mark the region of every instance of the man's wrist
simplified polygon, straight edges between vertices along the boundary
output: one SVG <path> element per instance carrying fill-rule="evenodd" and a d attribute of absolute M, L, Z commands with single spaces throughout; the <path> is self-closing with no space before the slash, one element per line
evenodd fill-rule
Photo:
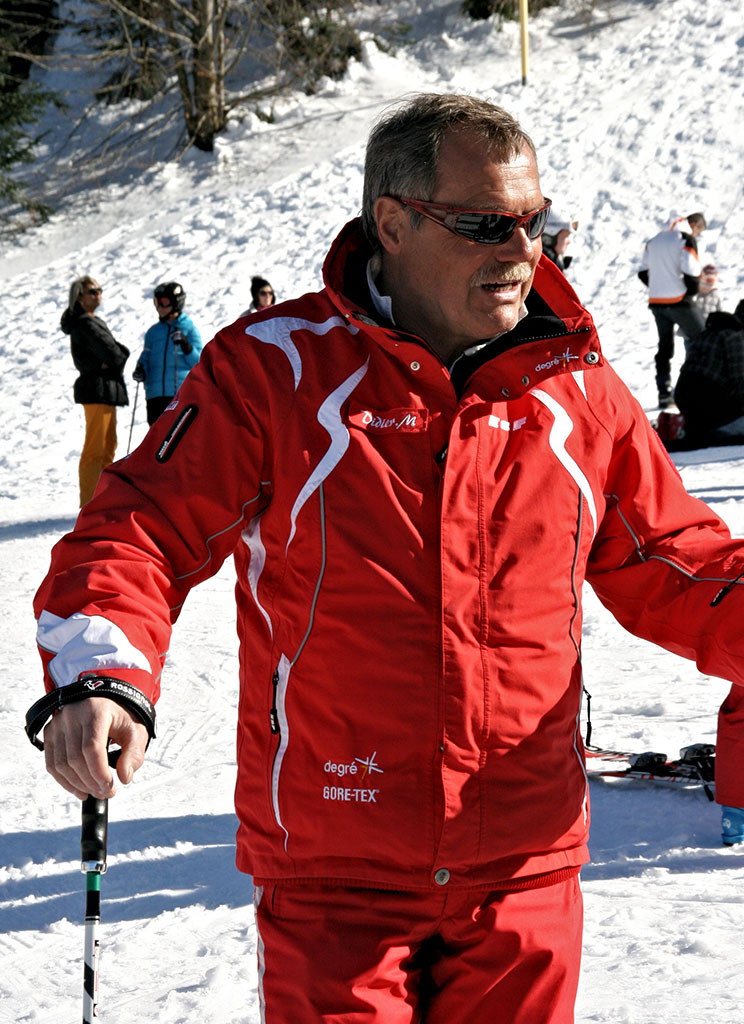
<path fill-rule="evenodd" d="M 100 676 L 90 673 L 67 685 L 54 689 L 33 704 L 26 714 L 25 730 L 30 740 L 38 749 L 43 750 L 44 746 L 38 736 L 53 714 L 62 709 L 65 705 L 94 697 L 104 697 L 114 701 L 134 715 L 148 730 L 148 742 L 155 737 L 156 712 L 152 703 L 138 688 L 127 682 L 109 676 Z"/>

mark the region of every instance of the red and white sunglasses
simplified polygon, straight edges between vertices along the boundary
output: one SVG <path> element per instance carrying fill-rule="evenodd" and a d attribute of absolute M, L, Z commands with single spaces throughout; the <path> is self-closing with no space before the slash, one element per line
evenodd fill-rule
<path fill-rule="evenodd" d="M 413 199 L 406 197 L 391 197 L 396 199 L 402 204 L 411 208 L 460 237 L 479 244 L 492 245 L 502 244 L 510 239 L 517 227 L 523 227 L 531 240 L 537 239 L 543 232 L 547 223 L 552 203 L 551 199 L 546 199 L 541 207 L 524 215 L 520 215 L 504 211 L 486 210 L 476 210 L 438 203 Z"/>

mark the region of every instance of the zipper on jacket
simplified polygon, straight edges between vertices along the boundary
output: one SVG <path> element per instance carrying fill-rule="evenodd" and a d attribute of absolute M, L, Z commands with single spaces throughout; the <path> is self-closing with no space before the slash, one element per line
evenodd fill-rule
<path fill-rule="evenodd" d="M 270 728 L 272 735 L 279 735 L 280 729 L 278 717 L 277 704 L 277 698 L 279 679 L 278 670 L 275 670 L 272 677 L 272 705 L 269 712 Z"/>
<path fill-rule="evenodd" d="M 744 576 L 744 570 L 722 588 L 718 592 L 710 603 L 710 607 L 716 607 Z"/>

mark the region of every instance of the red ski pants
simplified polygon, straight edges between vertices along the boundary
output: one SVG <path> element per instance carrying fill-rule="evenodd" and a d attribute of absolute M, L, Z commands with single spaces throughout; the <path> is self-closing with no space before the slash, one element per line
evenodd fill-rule
<path fill-rule="evenodd" d="M 744 687 L 733 683 L 730 692 L 721 706 L 719 713 L 716 745 L 715 788 L 716 801 L 724 806 L 744 807 L 744 774 L 741 770 L 741 766 L 744 761 Z"/>
<path fill-rule="evenodd" d="M 582 899 L 578 876 L 550 886 L 517 892 L 487 891 L 413 893 L 326 886 L 257 886 L 256 895 L 261 1021 L 267 1024 L 549 1024 L 571 1024 L 580 966 L 582 922 Z"/>

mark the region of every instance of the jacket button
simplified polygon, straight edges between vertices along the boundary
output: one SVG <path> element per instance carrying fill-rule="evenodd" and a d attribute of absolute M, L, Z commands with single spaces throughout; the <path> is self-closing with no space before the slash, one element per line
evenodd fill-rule
<path fill-rule="evenodd" d="M 599 359 L 598 353 L 592 351 L 586 354 L 585 358 L 585 362 L 591 365 L 598 363 Z"/>
<path fill-rule="evenodd" d="M 410 368 L 414 371 L 418 371 L 420 368 L 420 364 L 419 362 L 414 360 L 410 364 Z"/>
<path fill-rule="evenodd" d="M 502 387 L 501 389 L 501 393 L 504 397 L 508 398 L 510 394 L 510 390 L 506 387 Z"/>
<path fill-rule="evenodd" d="M 526 375 L 521 378 L 522 385 L 526 387 L 530 382 L 530 377 Z"/>
<path fill-rule="evenodd" d="M 434 880 L 438 885 L 443 886 L 447 884 L 450 879 L 450 873 L 447 869 L 444 868 L 437 870 L 434 876 Z"/>

